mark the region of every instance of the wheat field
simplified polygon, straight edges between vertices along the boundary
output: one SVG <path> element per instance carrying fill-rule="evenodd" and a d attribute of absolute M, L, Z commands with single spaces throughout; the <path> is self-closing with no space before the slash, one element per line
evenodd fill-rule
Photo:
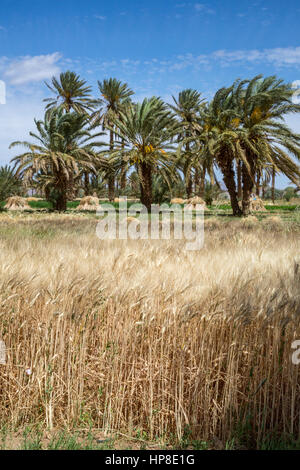
<path fill-rule="evenodd" d="M 100 241 L 95 234 L 96 220 L 91 217 L 67 215 L 13 216 L 2 215 L 0 222 L 0 337 L 6 345 L 6 364 L 0 365 L 0 421 L 18 429 L 28 423 L 41 423 L 48 429 L 88 427 L 101 429 L 108 434 L 117 431 L 132 435 L 142 430 L 149 440 L 183 439 L 187 432 L 193 439 L 215 440 L 224 443 L 236 436 L 248 447 L 256 447 L 269 435 L 291 435 L 296 439 L 300 439 L 300 367 L 292 363 L 292 342 L 300 338 L 300 255 L 299 230 L 286 230 L 277 217 L 261 223 L 251 217 L 246 221 L 220 222 L 217 218 L 206 221 L 205 246 L 198 252 L 184 251 L 184 241 Z"/>

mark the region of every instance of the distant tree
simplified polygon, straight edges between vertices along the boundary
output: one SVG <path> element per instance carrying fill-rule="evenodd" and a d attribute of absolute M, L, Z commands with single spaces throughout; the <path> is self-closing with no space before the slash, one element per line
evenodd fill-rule
<path fill-rule="evenodd" d="M 28 142 L 13 142 L 10 147 L 21 145 L 27 149 L 25 153 L 19 155 L 12 159 L 17 167 L 16 174 L 28 181 L 33 181 L 38 179 L 47 190 L 49 197 L 55 200 L 55 209 L 61 211 L 65 211 L 67 206 L 68 193 L 73 189 L 70 185 L 76 176 L 80 175 L 81 171 L 87 170 L 96 172 L 95 165 L 99 165 L 100 160 L 94 148 L 103 145 L 98 140 L 93 141 L 94 138 L 98 138 L 103 133 L 91 134 L 91 130 L 88 126 L 88 119 L 86 115 L 74 113 L 64 113 L 62 109 L 58 109 L 54 108 L 50 113 L 46 113 L 43 121 L 35 121 L 37 129 L 37 133 L 29 133 L 36 141 L 36 143 Z"/>
<path fill-rule="evenodd" d="M 213 200 L 218 198 L 218 196 L 223 192 L 217 184 L 213 184 L 210 182 L 206 181 L 205 184 L 204 199 L 207 205 L 210 206 L 213 204 Z"/>
<path fill-rule="evenodd" d="M 178 128 L 177 141 L 180 142 L 184 141 L 180 161 L 185 180 L 187 198 L 190 198 L 192 194 L 192 170 L 196 159 L 199 160 L 199 155 L 195 155 L 191 150 L 192 143 L 189 139 L 198 131 L 200 131 L 199 116 L 199 112 L 204 103 L 200 93 L 192 89 L 185 89 L 179 93 L 177 98 L 172 96 L 174 103 L 168 105 L 175 115 L 180 124 Z M 203 181 L 203 186 L 204 188 L 205 173 L 205 169 L 201 173 Z"/>
<path fill-rule="evenodd" d="M 274 195 L 274 201 L 278 200 L 283 198 L 284 192 L 285 191 L 275 188 L 274 187 L 274 192 L 272 187 L 269 186 L 265 189 L 264 194 L 264 198 L 268 200 L 273 198 L 273 193 Z"/>
<path fill-rule="evenodd" d="M 9 197 L 16 195 L 20 195 L 23 193 L 22 180 L 15 174 L 13 170 L 10 166 L 6 165 L 0 167 L 0 201 L 3 201 Z"/>
<path fill-rule="evenodd" d="M 297 197 L 296 188 L 292 187 L 286 187 L 283 194 L 284 199 L 288 202 L 293 198 Z"/>
<path fill-rule="evenodd" d="M 135 93 L 128 87 L 127 83 L 123 83 L 115 78 L 111 78 L 105 79 L 102 82 L 98 81 L 98 86 L 101 96 L 102 97 L 94 102 L 99 108 L 93 113 L 92 118 L 95 123 L 102 125 L 102 130 L 108 129 L 110 136 L 109 140 L 110 144 L 110 152 L 112 152 L 114 148 L 114 140 L 115 136 L 114 129 L 114 119 L 120 119 L 121 113 L 125 111 L 126 107 L 130 102 L 130 97 Z M 112 166 L 108 168 L 107 179 L 108 177 L 108 192 L 109 200 L 113 202 L 115 191 L 115 167 Z"/>

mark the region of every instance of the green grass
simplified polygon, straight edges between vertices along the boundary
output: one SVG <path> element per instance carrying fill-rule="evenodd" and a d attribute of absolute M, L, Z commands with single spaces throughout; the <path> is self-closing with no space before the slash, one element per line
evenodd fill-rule
<path fill-rule="evenodd" d="M 150 444 L 152 449 L 196 450 L 206 450 L 223 448 L 226 450 L 237 450 L 241 449 L 258 450 L 300 450 L 300 441 L 289 435 L 265 436 L 260 444 L 248 442 L 247 436 L 240 432 L 223 444 L 220 441 L 218 446 L 213 442 L 204 441 L 200 439 L 196 440 L 192 439 L 188 432 L 185 431 L 181 441 L 179 442 L 171 436 L 167 439 L 165 445 L 158 441 L 148 443 L 147 436 L 143 436 L 143 439 L 128 438 L 124 440 L 116 436 L 109 438 L 100 437 L 93 431 L 84 431 L 76 430 L 72 431 L 63 429 L 55 432 L 44 431 L 41 426 L 34 426 L 28 425 L 22 430 L 17 430 L 9 431 L 7 427 L 3 426 L 0 429 L 0 450 L 113 450 L 118 448 L 125 450 L 148 450 Z"/>
<path fill-rule="evenodd" d="M 53 207 L 51 203 L 45 200 L 41 200 L 43 201 L 30 201 L 29 204 L 30 207 L 36 209 L 52 209 Z M 67 204 L 67 208 L 69 209 L 73 209 L 77 207 L 79 205 L 79 201 L 69 201 Z"/>
<path fill-rule="evenodd" d="M 293 211 L 300 210 L 298 205 L 265 205 L 266 210 L 269 211 Z M 231 210 L 231 205 L 229 204 L 220 204 L 222 205 L 218 205 L 208 206 L 209 211 L 210 210 Z"/>
<path fill-rule="evenodd" d="M 267 205 L 265 206 L 266 210 L 271 211 L 294 211 L 299 210 L 299 208 L 300 206 L 296 205 Z"/>
<path fill-rule="evenodd" d="M 300 206 L 296 205 L 290 205 L 265 205 L 266 210 L 271 212 L 282 211 L 286 211 L 291 212 L 299 210 L 300 212 Z M 52 209 L 52 204 L 44 199 L 39 201 L 29 201 L 29 206 L 34 209 Z M 222 204 L 218 205 L 207 206 L 208 210 L 213 211 L 231 211 L 231 204 Z M 66 204 L 68 209 L 74 209 L 78 207 L 80 201 L 70 201 Z M 117 202 L 110 203 L 115 209 L 119 210 L 119 203 Z M 131 206 L 136 203 L 131 201 L 127 203 L 127 208 L 131 207 Z M 0 207 L 4 209 L 5 201 L 0 202 Z M 100 201 L 100 204 L 107 204 L 109 201 Z M 180 205 L 184 208 L 184 203 Z"/>
<path fill-rule="evenodd" d="M 114 439 L 98 439 L 91 431 L 83 433 L 79 431 L 72 432 L 65 430 L 61 430 L 51 434 L 49 438 L 41 429 L 27 426 L 20 432 L 9 432 L 4 426 L 0 431 L 0 450 L 12 449 L 15 450 L 109 450 L 114 448 Z"/>

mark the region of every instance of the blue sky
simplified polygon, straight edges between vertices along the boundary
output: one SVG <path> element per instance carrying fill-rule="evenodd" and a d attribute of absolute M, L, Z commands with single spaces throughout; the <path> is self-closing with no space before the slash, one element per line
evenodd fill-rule
<path fill-rule="evenodd" d="M 7 151 L 10 141 L 24 139 L 33 128 L 33 117 L 41 118 L 43 114 L 42 99 L 50 95 L 43 82 L 67 69 L 78 71 L 93 87 L 96 95 L 96 81 L 112 76 L 127 82 L 136 93 L 135 99 L 141 99 L 145 96 L 159 95 L 168 101 L 183 88 L 197 88 L 208 100 L 218 88 L 229 85 L 237 78 L 251 77 L 260 73 L 266 75 L 275 74 L 289 82 L 300 80 L 300 40 L 299 36 L 300 4 L 293 0 L 283 2 L 276 0 L 269 1 L 255 0 L 191 2 L 164 0 L 97 1 L 51 0 L 0 0 L 0 79 L 6 83 L 6 105 L 0 105 L 0 164 L 7 163 L 17 150 Z M 300 133 L 300 117 L 287 117 L 287 122 Z M 287 180 L 280 177 L 280 187 L 287 186 Z"/>

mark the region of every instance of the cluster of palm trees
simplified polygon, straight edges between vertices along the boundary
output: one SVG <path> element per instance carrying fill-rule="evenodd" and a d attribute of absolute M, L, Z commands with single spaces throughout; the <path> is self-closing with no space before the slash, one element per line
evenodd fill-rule
<path fill-rule="evenodd" d="M 299 184 L 300 170 L 296 162 L 300 156 L 300 136 L 287 127 L 283 118 L 288 114 L 300 112 L 300 106 L 293 103 L 291 86 L 273 76 L 269 77 L 256 76 L 251 80 L 237 80 L 231 87 L 219 89 L 210 103 L 206 102 L 196 90 L 189 89 L 182 91 L 169 105 L 157 97 L 145 98 L 142 103 L 136 103 L 132 100 L 133 92 L 127 84 L 112 78 L 98 82 L 100 98 L 93 98 L 91 87 L 75 73 L 67 71 L 47 85 L 54 97 L 47 99 L 44 121 L 35 121 L 37 132 L 30 134 L 36 142 L 13 142 L 10 147 L 22 144 L 27 150 L 14 158 L 17 173 L 28 185 L 37 185 L 42 188 L 47 198 L 55 201 L 55 209 L 62 211 L 67 208 L 67 200 L 74 197 L 76 189 L 81 186 L 88 192 L 91 183 L 101 174 L 107 183 L 109 200 L 114 200 L 116 179 L 118 174 L 122 191 L 128 180 L 137 189 L 142 203 L 149 209 L 153 201 L 153 193 L 161 182 L 171 190 L 183 179 L 185 196 L 203 195 L 207 185 L 219 187 L 216 169 L 220 171 L 229 194 L 234 215 L 248 215 L 250 207 L 250 196 L 254 189 L 259 193 L 265 182 L 283 172 L 294 184 Z"/>

